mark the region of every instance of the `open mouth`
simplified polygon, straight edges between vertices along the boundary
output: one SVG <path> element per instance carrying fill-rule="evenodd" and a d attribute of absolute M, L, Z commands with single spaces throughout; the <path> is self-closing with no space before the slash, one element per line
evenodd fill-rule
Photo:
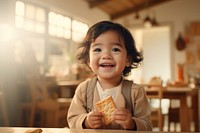
<path fill-rule="evenodd" d="M 109 67 L 114 67 L 116 65 L 110 64 L 100 64 L 100 66 L 104 68 Z"/>

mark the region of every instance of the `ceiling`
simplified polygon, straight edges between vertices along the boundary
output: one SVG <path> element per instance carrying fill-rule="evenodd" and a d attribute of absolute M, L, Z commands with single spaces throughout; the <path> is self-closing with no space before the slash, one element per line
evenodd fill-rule
<path fill-rule="evenodd" d="M 172 0 L 86 0 L 84 1 L 88 2 L 90 8 L 99 8 L 101 10 L 105 12 L 110 15 L 111 20 L 113 20 L 124 16 L 133 13 L 138 12 L 146 8 L 152 7 L 156 5 L 165 3 Z"/>

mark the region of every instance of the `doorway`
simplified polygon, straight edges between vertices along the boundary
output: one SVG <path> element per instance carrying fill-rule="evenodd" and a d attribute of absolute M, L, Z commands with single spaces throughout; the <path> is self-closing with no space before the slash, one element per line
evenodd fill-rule
<path fill-rule="evenodd" d="M 129 78 L 133 79 L 135 82 L 140 83 L 145 83 L 149 81 L 151 77 L 156 76 L 158 76 L 162 78 L 165 84 L 172 76 L 172 69 L 171 65 L 172 60 L 171 55 L 171 48 L 170 27 L 168 26 L 162 26 L 162 27 L 133 29 L 131 31 L 135 40 L 138 50 L 143 52 L 144 59 L 141 67 L 135 70 L 133 70 L 131 75 Z"/>

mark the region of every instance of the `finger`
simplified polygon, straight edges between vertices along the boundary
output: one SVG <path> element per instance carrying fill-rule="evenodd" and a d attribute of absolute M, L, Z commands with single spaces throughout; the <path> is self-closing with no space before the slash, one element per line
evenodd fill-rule
<path fill-rule="evenodd" d="M 95 129 L 99 128 L 101 125 L 95 125 L 91 128 Z"/>
<path fill-rule="evenodd" d="M 91 122 L 95 125 L 100 125 L 101 123 L 101 121 L 99 120 L 95 121 L 93 121 Z"/>
<path fill-rule="evenodd" d="M 123 117 L 125 119 L 129 118 L 129 117 L 132 117 L 132 115 L 131 112 L 129 110 L 117 110 L 111 114 L 113 117 Z M 124 117 L 125 117 L 125 118 Z M 120 119 L 120 118 L 119 118 Z"/>
<path fill-rule="evenodd" d="M 114 114 L 116 115 L 112 115 L 112 118 L 115 120 L 119 120 L 124 121 L 128 118 L 127 117 L 126 115 L 118 115 Z"/>
<path fill-rule="evenodd" d="M 97 113 L 93 112 L 89 114 L 88 115 L 88 119 L 94 119 L 92 120 L 98 119 L 102 119 L 102 114 L 101 113 Z"/>
<path fill-rule="evenodd" d="M 125 108 L 119 108 L 118 107 L 117 112 L 122 112 L 129 113 L 131 111 L 129 109 Z"/>
<path fill-rule="evenodd" d="M 102 122 L 101 120 L 96 120 L 98 121 L 91 121 L 90 123 L 90 127 L 93 128 L 97 128 L 101 126 Z"/>
<path fill-rule="evenodd" d="M 95 128 L 100 126 L 98 125 L 101 125 L 102 121 L 102 116 L 98 117 L 97 116 L 93 114 L 94 115 L 89 116 L 88 118 L 88 122 L 91 128 Z"/>
<path fill-rule="evenodd" d="M 124 112 L 122 113 L 115 113 L 111 115 L 114 120 L 118 120 L 125 121 L 132 119 L 132 115 L 129 113 Z"/>
<path fill-rule="evenodd" d="M 102 119 L 102 117 L 91 117 L 90 120 L 93 121 L 101 121 Z"/>

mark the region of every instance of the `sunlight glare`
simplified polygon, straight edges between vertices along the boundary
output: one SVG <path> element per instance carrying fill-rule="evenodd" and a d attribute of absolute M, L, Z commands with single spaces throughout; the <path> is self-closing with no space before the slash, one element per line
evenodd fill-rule
<path fill-rule="evenodd" d="M 20 16 L 24 16 L 24 14 L 25 6 L 23 2 L 18 1 L 16 2 L 15 11 L 16 15 Z"/>
<path fill-rule="evenodd" d="M 14 35 L 14 31 L 12 27 L 10 25 L 6 24 L 0 24 L 0 42 L 6 42 L 10 40 L 11 40 L 11 39 Z"/>

